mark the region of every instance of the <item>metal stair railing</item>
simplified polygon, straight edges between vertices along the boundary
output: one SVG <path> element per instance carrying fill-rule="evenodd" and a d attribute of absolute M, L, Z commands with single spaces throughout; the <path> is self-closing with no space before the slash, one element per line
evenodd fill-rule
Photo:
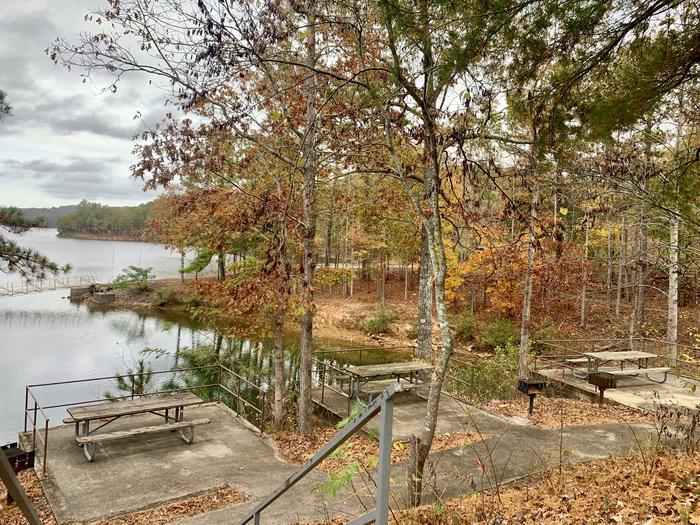
<path fill-rule="evenodd" d="M 390 478 L 392 439 L 393 409 L 393 397 L 404 390 L 402 384 L 397 382 L 391 385 L 368 405 L 346 426 L 330 441 L 308 461 L 303 465 L 273 492 L 239 522 L 239 525 L 246 525 L 252 520 L 257 525 L 261 523 L 261 513 L 274 502 L 302 479 L 334 451 L 376 415 L 380 413 L 379 454 L 377 480 L 377 492 L 375 508 L 351 521 L 348 525 L 365 525 L 373 522 L 379 525 L 387 525 L 389 512 Z"/>

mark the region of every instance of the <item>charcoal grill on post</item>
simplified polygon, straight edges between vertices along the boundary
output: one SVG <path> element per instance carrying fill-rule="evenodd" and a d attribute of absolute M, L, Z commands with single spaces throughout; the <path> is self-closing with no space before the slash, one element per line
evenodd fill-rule
<path fill-rule="evenodd" d="M 604 393 L 607 388 L 617 388 L 617 378 L 611 374 L 603 372 L 596 373 L 588 374 L 588 383 L 598 387 L 598 400 L 599 404 L 603 405 Z"/>
<path fill-rule="evenodd" d="M 518 390 L 529 397 L 528 412 L 528 416 L 533 415 L 534 405 L 534 401 L 537 394 L 543 393 L 548 383 L 540 380 L 526 379 L 519 379 L 518 384 Z"/>
<path fill-rule="evenodd" d="M 27 469 L 34 467 L 35 461 L 35 451 L 26 452 L 20 449 L 17 443 L 11 443 L 6 445 L 0 446 L 0 450 L 6 457 L 15 474 Z M 7 494 L 7 504 L 9 505 L 14 501 L 8 489 Z"/>

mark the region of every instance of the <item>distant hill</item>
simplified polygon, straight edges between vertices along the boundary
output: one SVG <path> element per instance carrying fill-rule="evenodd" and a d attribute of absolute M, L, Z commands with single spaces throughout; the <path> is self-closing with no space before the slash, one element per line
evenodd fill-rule
<path fill-rule="evenodd" d="M 47 208 L 20 208 L 26 219 L 36 219 L 42 216 L 46 221 L 48 227 L 57 228 L 59 219 L 63 217 L 76 212 L 79 206 L 78 205 L 69 205 Z"/>

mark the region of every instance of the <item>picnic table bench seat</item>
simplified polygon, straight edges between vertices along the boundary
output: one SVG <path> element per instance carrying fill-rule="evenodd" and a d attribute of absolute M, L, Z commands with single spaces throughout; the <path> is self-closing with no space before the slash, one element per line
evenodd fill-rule
<path fill-rule="evenodd" d="M 147 434 L 178 430 L 181 438 L 185 443 L 190 444 L 194 441 L 194 433 L 195 427 L 211 423 L 211 419 L 197 419 L 186 421 L 148 426 L 125 430 L 119 430 L 107 433 L 103 433 L 77 437 L 76 439 L 79 444 L 83 446 L 84 454 L 90 463 L 94 460 L 96 452 L 95 447 L 96 443 L 102 443 L 125 438 Z"/>
<path fill-rule="evenodd" d="M 580 357 L 582 358 L 569 358 L 565 360 L 566 362 L 571 363 L 588 363 L 589 359 L 585 357 Z"/>
<path fill-rule="evenodd" d="M 389 380 L 383 380 L 371 381 L 363 384 L 360 389 L 363 394 L 367 394 L 369 397 L 378 395 L 384 392 L 388 386 L 398 381 L 391 379 Z M 400 382 L 404 391 L 415 389 L 425 386 L 423 383 L 413 383 L 403 380 L 398 382 Z"/>
<path fill-rule="evenodd" d="M 606 373 L 617 376 L 635 376 L 641 373 L 645 374 L 649 380 L 659 383 L 663 383 L 667 380 L 667 376 L 671 369 L 668 367 L 659 367 L 655 368 L 632 368 L 626 369 L 604 370 Z M 659 381 L 651 378 L 648 374 L 655 374 L 658 373 L 663 373 L 663 380 Z"/>

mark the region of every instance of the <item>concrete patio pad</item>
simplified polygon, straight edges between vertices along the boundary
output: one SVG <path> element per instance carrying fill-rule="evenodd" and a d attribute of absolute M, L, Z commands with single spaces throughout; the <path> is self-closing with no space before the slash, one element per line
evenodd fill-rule
<path fill-rule="evenodd" d="M 197 427 L 195 443 L 187 445 L 174 433 L 167 432 L 120 440 L 97 446 L 97 456 L 94 463 L 89 463 L 76 443 L 72 425 L 49 430 L 48 476 L 43 482 L 47 496 L 59 523 L 88 523 L 97 519 L 137 511 L 228 485 L 245 493 L 249 500 L 239 505 L 246 508 L 273 490 L 298 467 L 278 459 L 271 443 L 225 406 L 216 403 L 186 409 L 186 419 L 209 418 L 213 423 Z M 314 516 L 356 514 L 358 510 L 356 500 L 346 502 L 342 497 L 332 503 L 312 493 L 312 487 L 327 478 L 323 473 L 313 472 L 284 499 L 295 501 L 295 509 L 301 509 L 297 516 L 287 508 L 281 509 L 291 521 Z M 110 425 L 110 429 L 127 428 L 143 424 L 162 423 L 162 418 L 149 415 L 124 418 Z"/>
<path fill-rule="evenodd" d="M 621 376 L 617 378 L 618 386 L 614 389 L 606 389 L 605 398 L 614 402 L 634 408 L 650 411 L 654 411 L 659 405 L 676 405 L 690 409 L 696 409 L 700 403 L 700 382 L 691 378 L 679 377 L 669 373 L 666 382 L 661 384 L 650 381 L 644 375 L 636 376 Z M 589 397 L 596 395 L 596 387 L 588 383 L 586 379 L 579 378 L 567 371 L 551 369 L 537 370 L 537 373 L 549 379 L 555 380 Z M 692 385 L 695 385 L 696 391 L 692 392 Z"/>

